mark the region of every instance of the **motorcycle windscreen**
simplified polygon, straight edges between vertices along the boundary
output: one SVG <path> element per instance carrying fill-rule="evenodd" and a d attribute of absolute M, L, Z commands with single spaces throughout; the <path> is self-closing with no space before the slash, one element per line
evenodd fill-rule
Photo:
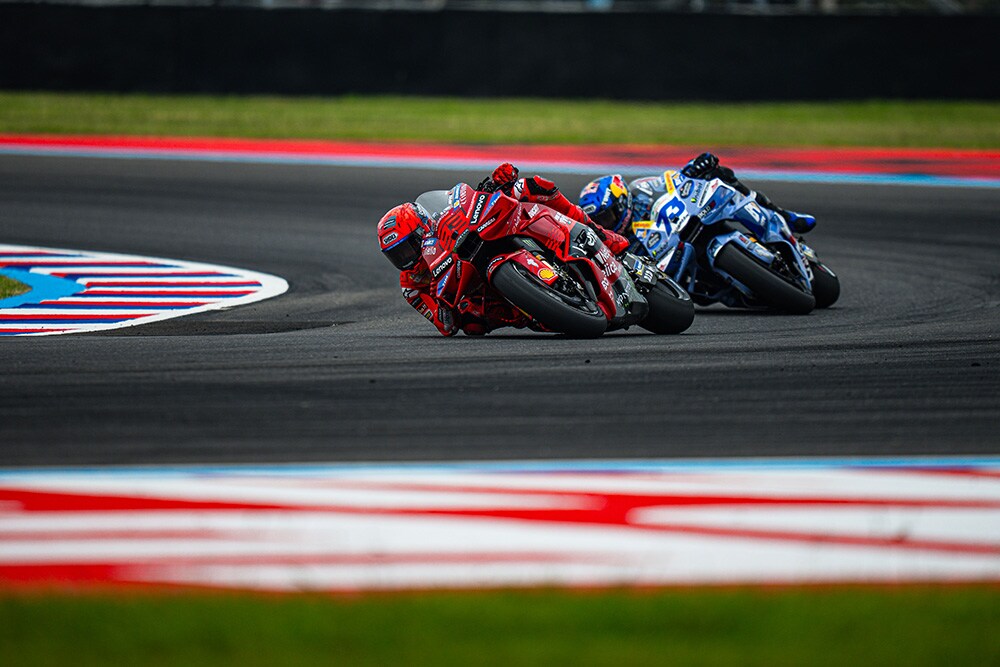
<path fill-rule="evenodd" d="M 436 190 L 425 192 L 416 198 L 415 203 L 422 206 L 428 213 L 432 217 L 436 219 L 446 210 L 452 206 L 449 200 L 449 191 L 445 190 Z"/>

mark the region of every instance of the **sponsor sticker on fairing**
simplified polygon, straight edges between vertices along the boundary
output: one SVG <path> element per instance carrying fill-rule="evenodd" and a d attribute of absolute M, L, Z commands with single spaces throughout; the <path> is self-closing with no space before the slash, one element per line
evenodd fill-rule
<path fill-rule="evenodd" d="M 478 195 L 476 198 L 469 224 L 471 225 L 476 225 L 482 213 L 489 195 L 484 193 Z"/>
<path fill-rule="evenodd" d="M 704 206 L 719 188 L 719 181 L 713 181 L 699 194 L 697 205 Z"/>
<path fill-rule="evenodd" d="M 501 255 L 493 258 L 489 263 L 487 267 L 487 274 L 491 275 L 494 269 L 507 258 Z"/>
<path fill-rule="evenodd" d="M 432 276 L 436 279 L 448 269 L 452 265 L 454 260 L 452 255 L 448 255 L 439 263 L 432 269 Z"/>
<path fill-rule="evenodd" d="M 762 212 L 756 203 L 750 202 L 745 208 L 745 210 L 755 222 L 759 224 L 763 224 L 764 220 L 764 216 Z"/>
<path fill-rule="evenodd" d="M 463 203 L 460 194 L 465 194 L 461 192 L 461 183 L 450 190 L 448 194 L 450 208 L 457 208 Z"/>
<path fill-rule="evenodd" d="M 452 272 L 447 272 L 439 281 L 437 287 L 436 293 L 439 297 L 443 293 L 452 275 Z"/>

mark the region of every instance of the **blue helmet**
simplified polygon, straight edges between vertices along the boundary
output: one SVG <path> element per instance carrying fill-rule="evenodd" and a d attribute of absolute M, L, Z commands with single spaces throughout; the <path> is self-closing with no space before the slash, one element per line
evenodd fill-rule
<path fill-rule="evenodd" d="M 605 176 L 591 182 L 582 189 L 579 200 L 579 205 L 595 223 L 620 234 L 631 220 L 632 214 L 631 208 L 632 198 L 623 178 L 618 174 Z"/>

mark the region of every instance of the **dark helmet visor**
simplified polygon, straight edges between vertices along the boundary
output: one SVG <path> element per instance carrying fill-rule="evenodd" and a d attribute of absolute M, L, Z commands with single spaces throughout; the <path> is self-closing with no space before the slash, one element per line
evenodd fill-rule
<path fill-rule="evenodd" d="M 621 223 L 627 204 L 625 197 L 615 198 L 608 208 L 594 213 L 590 215 L 591 219 L 598 224 L 610 230 L 617 231 Z"/>
<path fill-rule="evenodd" d="M 421 257 L 422 239 L 422 235 L 418 229 L 382 252 L 398 270 L 403 271 L 412 269 L 419 261 Z"/>

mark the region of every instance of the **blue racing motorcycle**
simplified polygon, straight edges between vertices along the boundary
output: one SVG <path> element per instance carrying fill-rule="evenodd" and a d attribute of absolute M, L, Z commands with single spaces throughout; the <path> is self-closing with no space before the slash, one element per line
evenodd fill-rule
<path fill-rule="evenodd" d="M 718 303 L 741 308 L 765 308 L 797 314 L 807 314 L 815 308 L 830 306 L 839 296 L 839 281 L 834 273 L 820 261 L 815 252 L 794 236 L 783 217 L 757 203 L 755 192 L 745 195 L 718 179 L 704 180 L 687 177 L 678 172 L 666 171 L 662 177 L 667 190 L 653 202 L 648 220 L 632 222 L 633 232 L 654 260 L 658 268 L 686 289 L 697 305 Z"/>

